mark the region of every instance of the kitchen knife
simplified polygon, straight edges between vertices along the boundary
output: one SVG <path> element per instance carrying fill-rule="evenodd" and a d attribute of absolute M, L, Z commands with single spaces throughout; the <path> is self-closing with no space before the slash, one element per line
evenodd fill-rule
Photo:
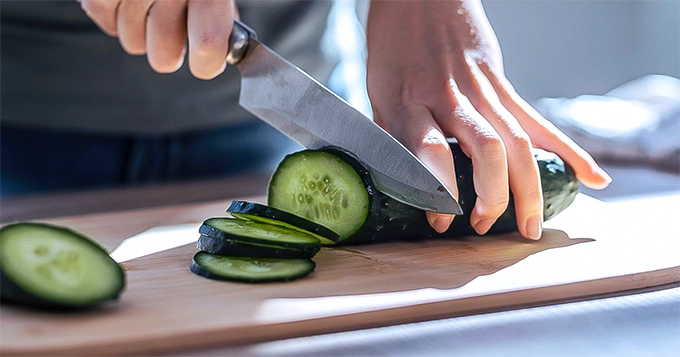
<path fill-rule="evenodd" d="M 245 109 L 300 144 L 310 149 L 317 149 L 328 146 L 339 147 L 353 154 L 363 164 L 368 167 L 375 185 L 378 190 L 399 201 L 425 210 L 444 213 L 463 214 L 462 209 L 452 194 L 438 178 L 417 158 L 393 137 L 372 121 L 303 71 L 258 41 L 254 31 L 239 21 L 235 21 L 230 38 L 230 49 L 226 59 L 229 64 L 236 65 L 242 76 L 239 104 Z"/>

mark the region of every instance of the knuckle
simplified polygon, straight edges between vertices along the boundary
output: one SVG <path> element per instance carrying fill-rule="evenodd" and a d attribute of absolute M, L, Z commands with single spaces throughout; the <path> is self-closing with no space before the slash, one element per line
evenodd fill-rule
<path fill-rule="evenodd" d="M 530 202 L 534 203 L 533 206 L 536 207 L 537 211 L 541 211 L 543 207 L 543 202 L 544 204 L 542 192 L 539 187 L 539 189 L 531 190 L 527 190 L 529 191 L 525 194 L 527 195 Z"/>
<path fill-rule="evenodd" d="M 532 187 L 525 188 L 518 193 L 515 194 L 523 196 L 522 202 L 528 202 L 531 206 L 542 207 L 543 197 L 542 189 L 540 180 L 537 185 L 532 185 Z"/>
<path fill-rule="evenodd" d="M 514 151 L 519 152 L 523 154 L 529 154 L 531 150 L 532 146 L 531 140 L 529 139 L 527 135 L 519 134 L 515 134 L 509 138 L 506 142 L 506 146 L 510 149 Z"/>
<path fill-rule="evenodd" d="M 492 215 L 499 216 L 507 209 L 509 202 L 509 194 L 506 192 L 502 193 L 495 194 L 489 201 L 488 199 L 489 210 Z"/>
<path fill-rule="evenodd" d="M 481 135 L 478 139 L 478 146 L 481 153 L 488 159 L 501 160 L 505 161 L 506 152 L 503 140 L 499 137 L 495 135 L 490 135 Z"/>
<path fill-rule="evenodd" d="M 464 103 L 460 103 L 461 99 L 455 99 L 458 101 L 451 112 L 450 117 L 451 119 L 463 122 L 467 124 L 471 124 L 473 122 L 472 117 L 468 108 Z M 467 98 L 463 99 L 467 101 Z"/>
<path fill-rule="evenodd" d="M 506 186 L 496 189 L 478 198 L 482 203 L 479 211 L 481 216 L 488 219 L 496 219 L 502 215 L 507 209 L 510 202 L 510 193 Z"/>
<path fill-rule="evenodd" d="M 443 134 L 438 130 L 434 128 L 430 128 L 429 130 L 420 135 L 418 143 L 419 148 L 424 151 L 432 151 L 441 150 L 443 149 L 449 152 L 450 148 Z"/>
<path fill-rule="evenodd" d="M 479 213 L 479 218 L 485 220 L 495 220 L 499 218 L 507 209 L 509 200 L 505 200 L 495 199 L 490 201 L 485 202 L 485 209 Z"/>

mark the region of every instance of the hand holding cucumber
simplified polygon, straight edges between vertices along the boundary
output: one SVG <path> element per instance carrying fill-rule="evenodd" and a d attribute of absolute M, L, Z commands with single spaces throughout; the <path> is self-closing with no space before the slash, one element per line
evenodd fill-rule
<path fill-rule="evenodd" d="M 519 230 L 525 238 L 537 239 L 541 236 L 543 200 L 538 168 L 531 152 L 533 145 L 556 153 L 573 167 L 579 180 L 590 188 L 605 188 L 611 180 L 589 155 L 530 107 L 514 90 L 504 75 L 499 44 L 478 0 L 437 1 L 373 2 L 369 13 L 368 30 L 368 88 L 376 121 L 425 162 L 454 191 L 456 174 L 446 137 L 455 137 L 466 155 L 473 159 L 475 188 L 478 196 L 469 220 L 478 234 L 485 234 L 506 208 L 512 191 Z M 453 217 L 428 212 L 428 221 L 439 232 L 446 230 Z"/>

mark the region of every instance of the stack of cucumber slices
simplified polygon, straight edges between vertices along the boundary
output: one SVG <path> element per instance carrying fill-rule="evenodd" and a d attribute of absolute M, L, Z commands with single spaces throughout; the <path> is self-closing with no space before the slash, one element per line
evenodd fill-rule
<path fill-rule="evenodd" d="M 227 211 L 234 217 L 224 217 L 210 218 L 204 221 L 199 230 L 200 236 L 196 245 L 201 251 L 195 254 L 190 267 L 191 271 L 201 276 L 213 279 L 254 283 L 293 280 L 307 276 L 314 270 L 315 264 L 312 259 L 319 251 L 322 245 L 333 245 L 339 238 L 338 234 L 325 227 L 293 214 L 260 204 L 246 201 L 233 201 Z"/>

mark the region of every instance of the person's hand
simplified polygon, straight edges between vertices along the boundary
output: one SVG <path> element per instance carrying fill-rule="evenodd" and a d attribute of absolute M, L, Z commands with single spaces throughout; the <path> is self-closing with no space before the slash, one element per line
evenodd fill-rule
<path fill-rule="evenodd" d="M 84 11 L 106 34 L 118 37 L 123 49 L 128 53 L 134 55 L 146 54 L 151 68 L 160 73 L 171 73 L 176 71 L 182 66 L 186 51 L 186 45 L 188 37 L 189 68 L 192 74 L 199 79 L 211 79 L 222 73 L 226 66 L 225 60 L 228 49 L 229 39 L 234 19 L 238 16 L 234 0 L 79 0 Z"/>
<path fill-rule="evenodd" d="M 543 201 L 539 172 L 530 148 L 538 147 L 555 152 L 573 167 L 579 180 L 588 187 L 605 188 L 611 180 L 587 153 L 540 115 L 518 95 L 505 77 L 499 45 L 479 0 L 453 0 L 449 1 L 372 1 L 368 21 L 368 89 L 374 113 L 374 120 L 397 138 L 439 176 L 457 197 L 457 190 L 452 156 L 446 137 L 456 138 L 465 154 L 472 159 L 474 184 L 478 198 L 470 215 L 470 223 L 479 234 L 484 234 L 508 206 L 510 190 L 514 197 L 518 229 L 525 238 L 538 239 L 542 235 Z M 428 212 L 428 220 L 435 230 L 442 232 L 448 228 L 454 216 Z"/>

